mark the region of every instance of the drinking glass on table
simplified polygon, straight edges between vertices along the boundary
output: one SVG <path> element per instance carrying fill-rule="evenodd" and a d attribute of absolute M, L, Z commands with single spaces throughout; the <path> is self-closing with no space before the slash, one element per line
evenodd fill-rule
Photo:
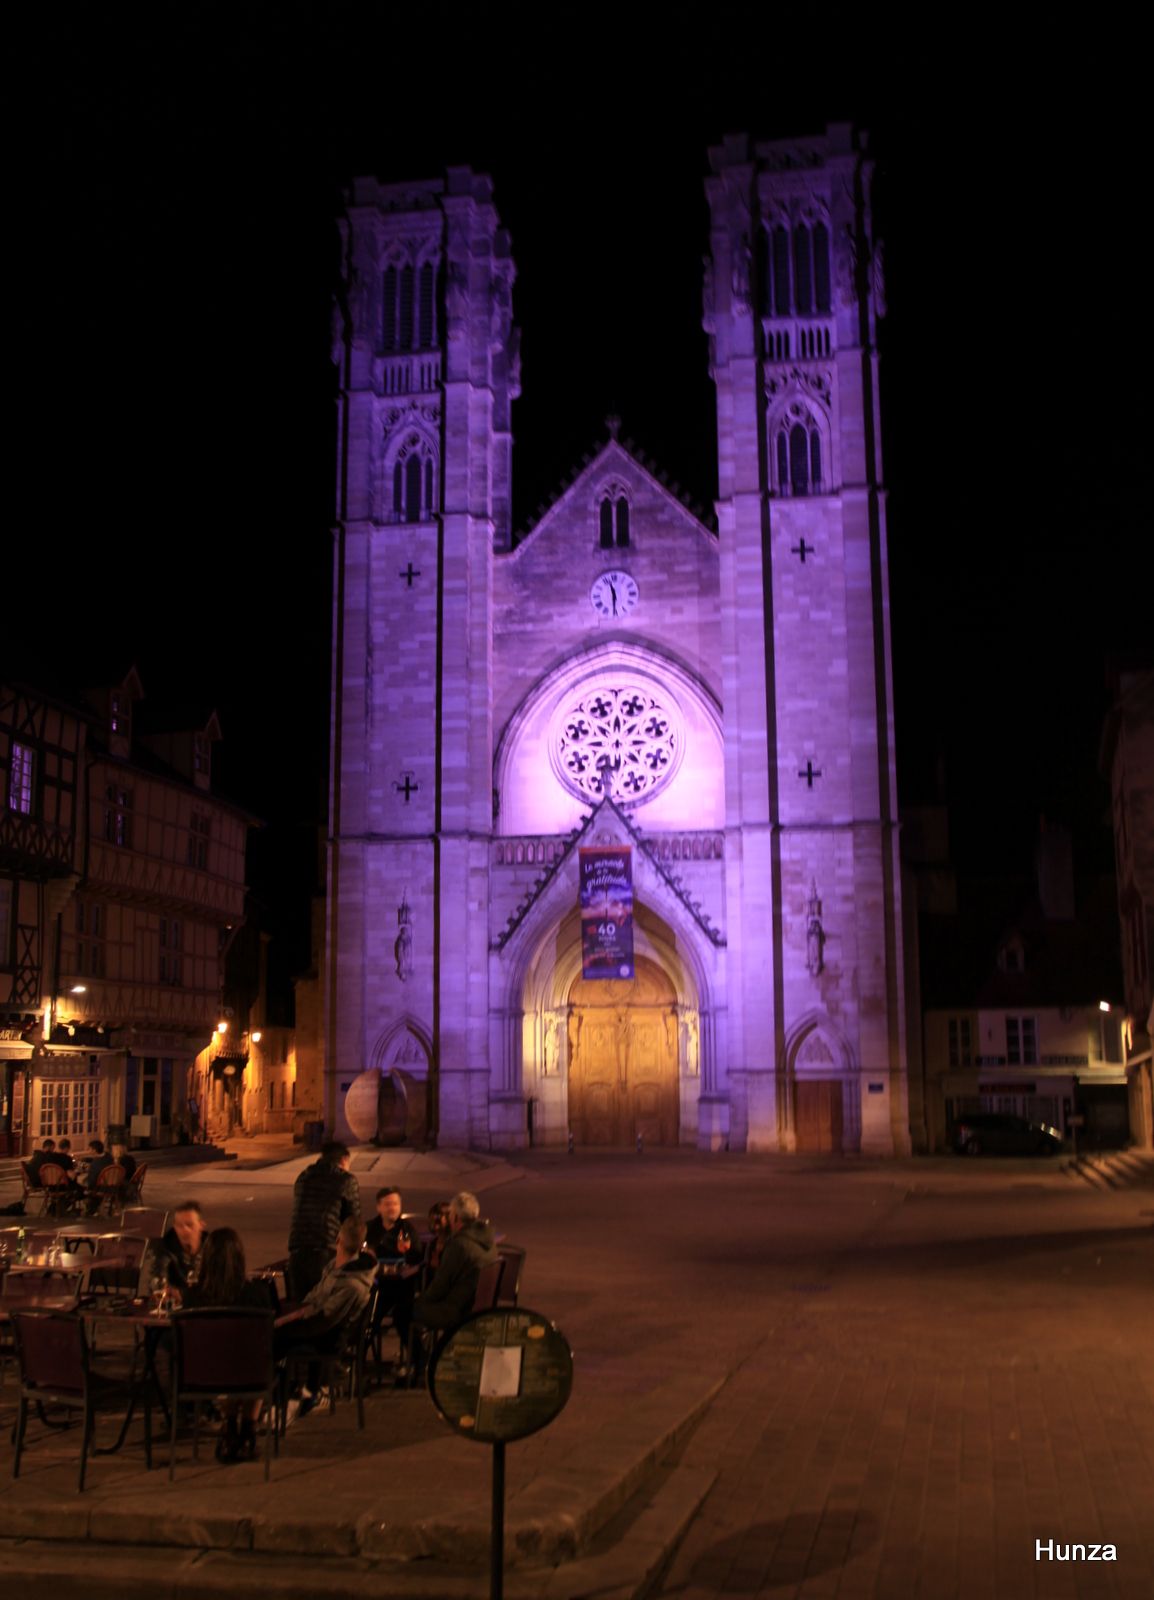
<path fill-rule="evenodd" d="M 153 1314 L 160 1316 L 163 1312 L 168 1293 L 168 1285 L 166 1272 L 159 1271 L 153 1273 L 150 1278 L 150 1292 L 154 1301 Z"/>

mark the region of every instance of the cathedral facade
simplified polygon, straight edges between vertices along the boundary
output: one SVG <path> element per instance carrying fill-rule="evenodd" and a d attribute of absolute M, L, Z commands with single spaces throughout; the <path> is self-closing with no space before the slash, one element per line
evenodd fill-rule
<path fill-rule="evenodd" d="M 518 333 L 512 322 L 513 258 L 486 178 L 457 167 L 438 180 L 396 186 L 358 179 L 343 224 L 345 284 L 336 325 L 341 409 L 325 976 L 325 1120 L 340 1136 L 475 1146 L 687 1144 L 709 1149 L 907 1152 L 910 1147 L 883 475 L 879 426 L 876 328 L 885 306 L 864 139 L 835 124 L 821 137 L 761 144 L 733 137 L 711 153 L 704 316 L 717 399 L 719 479 L 715 532 L 609 427 L 606 441 L 518 543 L 511 532 L 512 403 L 519 393 Z M 593 848 L 615 853 L 631 879 L 632 959 L 610 975 L 583 962 L 580 861 Z"/>

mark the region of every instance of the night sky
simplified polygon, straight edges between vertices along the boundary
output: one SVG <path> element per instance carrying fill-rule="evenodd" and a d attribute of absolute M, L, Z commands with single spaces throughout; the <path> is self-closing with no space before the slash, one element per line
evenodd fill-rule
<path fill-rule="evenodd" d="M 220 712 L 219 786 L 267 820 L 251 864 L 257 889 L 298 943 L 327 761 L 334 380 L 328 356 L 341 186 L 358 170 L 392 180 L 436 175 L 448 161 L 490 172 L 517 261 L 516 315 L 523 330 L 523 396 L 514 408 L 516 525 L 523 528 L 618 411 L 627 435 L 707 507 L 717 491 L 713 407 L 699 310 L 707 146 L 732 129 L 777 138 L 848 119 L 872 130 L 889 283 L 882 378 L 900 787 L 907 805 L 949 795 L 957 859 L 969 869 L 1026 867 L 1040 812 L 1072 823 L 1081 865 L 1110 866 L 1104 790 L 1095 770 L 1108 656 L 1141 648 L 1152 573 L 1138 483 L 1148 468 L 1138 425 L 1151 268 L 1138 238 L 1150 182 L 1138 49 L 1113 36 L 1108 66 L 1085 40 L 1000 41 L 987 59 L 970 38 L 839 34 L 831 24 L 751 23 L 744 9 L 667 7 L 646 24 L 575 7 L 433 10 L 337 4 L 91 9 L 67 15 L 35 60 L 44 88 L 30 126 L 23 294 L 8 301 L 24 363 L 8 377 L 33 475 L 33 515 L 6 537 L 3 670 L 57 677 L 113 655 L 136 660 L 150 701 L 193 699 Z"/>

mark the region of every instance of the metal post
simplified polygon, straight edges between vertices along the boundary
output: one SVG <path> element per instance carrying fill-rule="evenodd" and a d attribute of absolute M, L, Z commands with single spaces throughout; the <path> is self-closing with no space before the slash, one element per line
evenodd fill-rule
<path fill-rule="evenodd" d="M 493 1444 L 492 1479 L 491 1555 L 490 1600 L 503 1600 L 503 1548 L 505 1481 L 505 1442 L 499 1440 Z"/>

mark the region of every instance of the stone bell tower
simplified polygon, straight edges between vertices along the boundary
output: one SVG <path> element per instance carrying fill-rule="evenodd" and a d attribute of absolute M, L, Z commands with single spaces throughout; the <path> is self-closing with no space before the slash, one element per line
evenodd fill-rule
<path fill-rule="evenodd" d="M 342 224 L 343 282 L 333 353 L 339 368 L 338 520 L 334 536 L 334 668 L 325 972 L 325 1123 L 343 1138 L 369 1139 L 376 1130 L 376 1088 L 390 1072 L 410 1086 L 412 1116 L 449 1144 L 484 1141 L 488 1132 L 487 839 L 492 820 L 491 631 L 494 552 L 510 544 L 510 405 L 518 391 L 518 352 L 511 307 L 514 267 L 487 178 L 456 167 L 439 180 L 395 185 L 357 179 Z"/>
<path fill-rule="evenodd" d="M 874 236 L 870 198 L 872 170 L 864 139 L 844 124 L 814 138 L 754 144 L 734 137 L 710 152 L 711 249 L 706 261 L 705 314 L 718 407 L 720 585 L 726 780 L 726 909 L 731 978 L 727 1040 L 732 1140 L 753 1149 L 848 1149 L 897 1154 L 909 1149 L 885 510 L 878 400 L 877 323 L 885 315 L 881 244 Z"/>

